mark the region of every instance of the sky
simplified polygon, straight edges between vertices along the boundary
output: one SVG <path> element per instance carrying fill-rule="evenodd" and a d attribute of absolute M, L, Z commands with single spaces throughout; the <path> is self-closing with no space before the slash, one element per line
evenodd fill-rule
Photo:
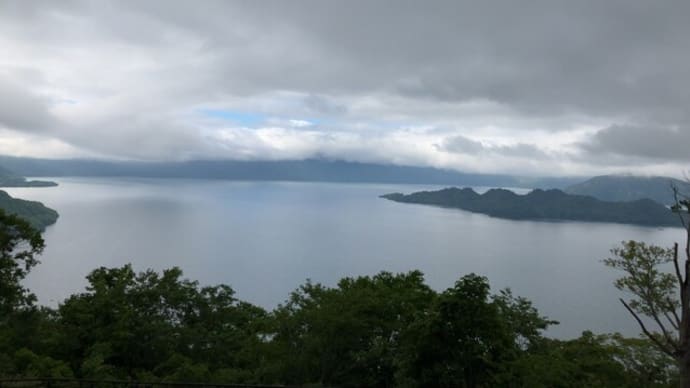
<path fill-rule="evenodd" d="M 30 157 L 168 161 L 202 159 L 267 160 L 318 158 L 447 168 L 471 172 L 555 176 L 621 173 L 687 175 L 690 166 L 690 1 L 405 1 L 304 1 L 21 1 L 0 0 L 0 154 Z"/>

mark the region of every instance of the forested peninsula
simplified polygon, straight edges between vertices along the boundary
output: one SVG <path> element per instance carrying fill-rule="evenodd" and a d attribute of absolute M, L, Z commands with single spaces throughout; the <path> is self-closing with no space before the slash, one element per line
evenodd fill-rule
<path fill-rule="evenodd" d="M 0 187 L 50 187 L 57 186 L 57 183 L 50 181 L 31 180 L 27 180 L 25 177 L 19 176 L 1 167 L 0 168 Z"/>
<path fill-rule="evenodd" d="M 493 217 L 517 220 L 584 221 L 595 222 L 609 222 L 661 227 L 670 226 L 680 226 L 678 215 L 659 203 L 646 199 L 627 202 L 605 202 L 589 196 L 572 195 L 556 189 L 548 190 L 536 189 L 525 195 L 519 195 L 507 189 L 492 189 L 483 194 L 479 194 L 470 188 L 447 188 L 437 191 L 423 191 L 410 194 L 394 193 L 384 195 L 380 197 L 398 202 L 422 204 L 454 208 L 485 214 Z"/>
<path fill-rule="evenodd" d="M 27 221 L 35 228 L 39 230 L 43 230 L 48 226 L 53 224 L 57 221 L 58 217 L 57 211 L 47 207 L 40 202 L 23 200 L 11 197 L 7 192 L 0 190 L 0 211 L 3 211 L 8 214 L 16 215 Z"/>

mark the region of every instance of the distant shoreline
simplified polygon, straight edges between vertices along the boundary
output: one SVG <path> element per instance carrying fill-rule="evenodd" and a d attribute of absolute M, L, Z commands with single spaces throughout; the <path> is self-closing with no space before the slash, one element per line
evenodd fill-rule
<path fill-rule="evenodd" d="M 0 188 L 17 188 L 40 187 L 54 187 L 58 186 L 58 183 L 51 181 L 32 180 L 28 180 L 13 182 L 4 182 L 0 179 Z"/>

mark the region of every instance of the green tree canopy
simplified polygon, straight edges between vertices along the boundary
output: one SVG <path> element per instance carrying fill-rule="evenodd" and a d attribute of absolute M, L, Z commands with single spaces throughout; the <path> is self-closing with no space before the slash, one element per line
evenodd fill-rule
<path fill-rule="evenodd" d="M 39 232 L 26 221 L 14 215 L 9 215 L 0 209 L 0 321 L 19 307 L 31 305 L 35 300 L 35 296 L 20 283 L 27 275 L 32 268 L 38 264 L 37 256 L 41 253 L 44 247 L 44 241 Z"/>
<path fill-rule="evenodd" d="M 233 290 L 226 285 L 199 288 L 198 283 L 183 279 L 180 268 L 173 268 L 159 273 L 150 270 L 137 274 L 129 264 L 120 268 L 99 268 L 87 276 L 89 284 L 85 293 L 71 296 L 58 308 L 59 321 L 63 344 L 61 358 L 69 360 L 74 369 L 82 368 L 82 374 L 101 373 L 115 374 L 119 377 L 136 378 L 152 371 L 158 378 L 176 379 L 175 365 L 183 365 L 190 370 L 232 368 L 247 370 L 255 369 L 257 360 L 252 350 L 260 346 L 259 329 L 266 314 L 262 309 L 234 299 Z"/>

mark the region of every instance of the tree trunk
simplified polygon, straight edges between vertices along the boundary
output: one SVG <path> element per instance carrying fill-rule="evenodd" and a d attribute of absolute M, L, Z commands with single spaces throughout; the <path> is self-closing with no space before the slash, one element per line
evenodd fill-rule
<path fill-rule="evenodd" d="M 690 388 L 690 352 L 686 352 L 682 357 L 680 357 L 678 361 L 679 365 L 680 388 Z"/>

